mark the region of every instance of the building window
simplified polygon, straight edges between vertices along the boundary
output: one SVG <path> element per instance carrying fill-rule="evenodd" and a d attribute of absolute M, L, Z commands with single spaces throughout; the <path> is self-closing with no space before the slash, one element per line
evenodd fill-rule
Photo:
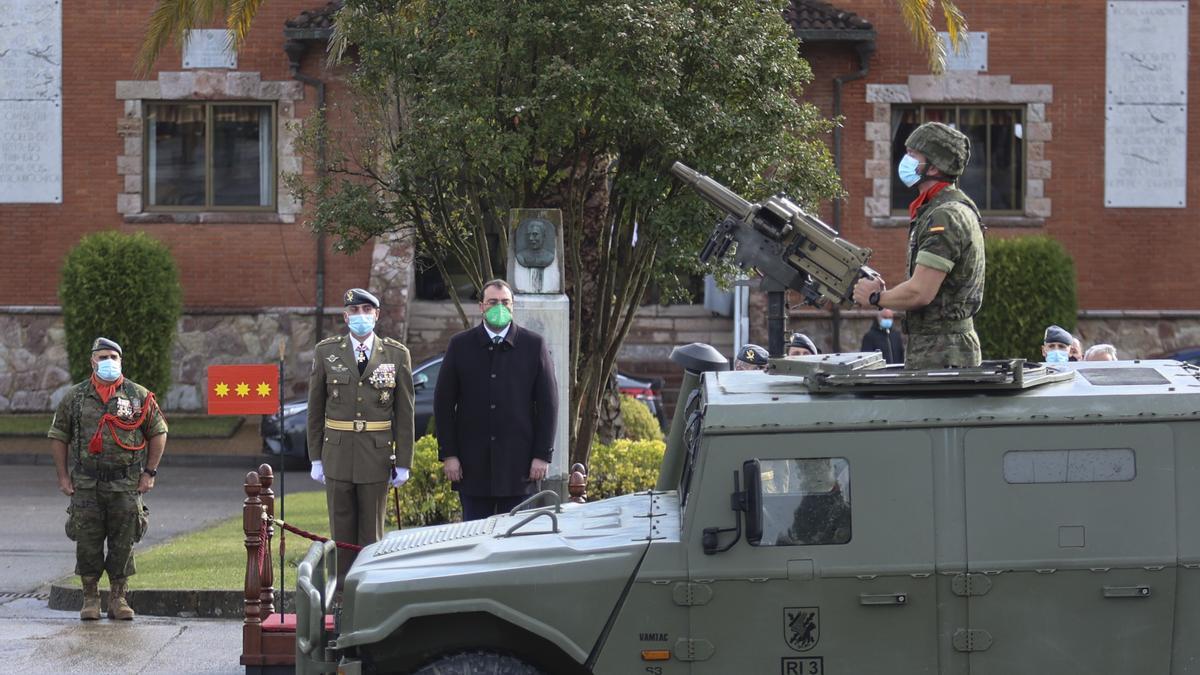
<path fill-rule="evenodd" d="M 145 209 L 167 211 L 225 210 L 274 210 L 276 190 L 275 123 L 275 105 L 271 103 L 249 103 L 173 102 L 169 103 L 146 103 L 145 161 L 144 180 Z"/>
<path fill-rule="evenodd" d="M 1016 106 L 987 107 L 931 104 L 921 105 L 893 106 L 891 120 L 891 140 L 894 166 L 906 152 L 904 142 L 912 131 L 923 122 L 936 121 L 950 125 L 967 135 L 971 143 L 971 154 L 967 169 L 958 182 L 959 187 L 973 199 L 982 212 L 1000 215 L 1021 214 L 1025 207 L 1025 188 L 1024 108 Z M 895 172 L 891 171 L 891 209 L 894 215 L 907 215 L 907 208 L 915 193 L 900 181 Z"/>

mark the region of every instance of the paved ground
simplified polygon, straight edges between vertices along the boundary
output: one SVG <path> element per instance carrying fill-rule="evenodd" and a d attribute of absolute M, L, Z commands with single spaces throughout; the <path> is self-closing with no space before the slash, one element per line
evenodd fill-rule
<path fill-rule="evenodd" d="M 235 620 L 184 619 L 140 617 L 131 624 L 107 621 L 80 623 L 77 613 L 48 610 L 45 595 L 51 582 L 73 572 L 75 550 L 63 533 L 67 500 L 57 489 L 53 466 L 0 465 L 0 568 L 0 648 L 0 669 L 8 673 L 240 673 L 241 623 Z M 138 550 L 238 513 L 244 493 L 240 488 L 247 470 L 257 464 L 257 458 L 247 458 L 247 468 L 172 467 L 166 462 L 147 501 L 152 513 L 152 528 Z M 306 472 L 288 472 L 288 486 L 309 487 Z"/>

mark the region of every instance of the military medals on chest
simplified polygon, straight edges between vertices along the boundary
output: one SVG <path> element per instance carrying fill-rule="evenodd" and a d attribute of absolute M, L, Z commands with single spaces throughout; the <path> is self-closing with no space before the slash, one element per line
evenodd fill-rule
<path fill-rule="evenodd" d="M 379 365 L 372 373 L 367 381 L 380 391 L 380 402 L 385 403 L 389 402 L 392 394 L 391 390 L 395 387 L 395 381 L 396 367 L 394 363 L 385 363 Z"/>

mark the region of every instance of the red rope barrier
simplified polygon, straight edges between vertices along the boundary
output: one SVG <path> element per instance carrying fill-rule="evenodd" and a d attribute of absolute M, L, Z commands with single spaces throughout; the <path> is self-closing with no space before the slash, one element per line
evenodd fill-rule
<path fill-rule="evenodd" d="M 320 541 L 322 542 L 329 541 L 329 537 L 325 537 L 301 529 L 286 523 L 278 518 L 273 521 L 285 530 L 314 541 Z M 334 542 L 337 548 L 354 551 L 360 551 L 363 547 L 358 545 L 342 542 Z"/>

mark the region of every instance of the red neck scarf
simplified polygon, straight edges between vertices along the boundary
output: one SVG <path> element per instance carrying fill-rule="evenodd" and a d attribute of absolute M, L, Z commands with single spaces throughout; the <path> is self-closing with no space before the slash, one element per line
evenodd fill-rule
<path fill-rule="evenodd" d="M 97 393 L 100 397 L 102 402 L 107 404 L 109 400 L 114 394 L 117 388 L 123 383 L 124 378 L 121 374 L 115 381 L 108 383 L 101 379 L 93 372 L 91 378 L 92 383 Z"/>
<path fill-rule="evenodd" d="M 930 188 L 921 192 L 915 200 L 909 205 L 910 220 L 916 218 L 917 211 L 928 202 L 939 192 L 951 184 L 948 182 L 940 181 Z"/>

